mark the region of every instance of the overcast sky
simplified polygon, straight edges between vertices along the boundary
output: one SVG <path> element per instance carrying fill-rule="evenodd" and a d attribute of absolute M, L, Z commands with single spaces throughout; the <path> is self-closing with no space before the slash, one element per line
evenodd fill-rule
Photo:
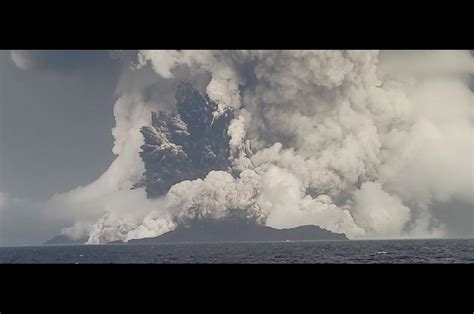
<path fill-rule="evenodd" d="M 113 105 L 117 97 L 115 92 L 122 65 L 105 51 L 77 51 L 46 53 L 38 58 L 37 64 L 24 64 L 29 70 L 19 68 L 12 59 L 9 51 L 0 51 L 0 203 L 8 204 L 0 207 L 0 245 L 38 244 L 58 233 L 62 226 L 51 224 L 40 213 L 41 204 L 47 200 L 55 193 L 61 193 L 92 182 L 107 169 L 114 158 L 112 151 L 113 141 L 111 130 L 114 125 Z M 463 215 L 453 215 L 447 210 L 435 210 L 451 231 L 451 236 L 473 236 L 472 219 L 472 205 L 468 204 L 454 203 L 449 205 L 457 208 L 456 212 Z"/>
<path fill-rule="evenodd" d="M 28 71 L 18 68 L 10 57 L 10 51 L 0 51 L 0 191 L 9 195 L 10 200 L 15 198 L 23 200 L 10 205 L 3 210 L 10 214 L 0 213 L 0 244 L 22 244 L 25 239 L 31 240 L 32 236 L 44 237 L 58 232 L 57 228 L 49 229 L 36 210 L 35 204 L 46 200 L 55 193 L 64 192 L 94 180 L 107 169 L 113 159 L 112 149 L 113 141 L 111 130 L 114 124 L 113 107 L 116 97 L 114 93 L 121 65 L 104 51 L 74 51 L 54 53 L 43 59 L 43 63 Z"/>

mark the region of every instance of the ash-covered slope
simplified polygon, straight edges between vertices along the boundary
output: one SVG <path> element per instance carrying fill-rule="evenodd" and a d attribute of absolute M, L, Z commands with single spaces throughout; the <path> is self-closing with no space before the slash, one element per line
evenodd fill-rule
<path fill-rule="evenodd" d="M 277 229 L 242 220 L 196 220 L 190 225 L 181 225 L 176 229 L 157 237 L 134 240 L 127 242 L 131 244 L 175 243 L 222 242 L 279 241 L 332 240 L 348 240 L 344 234 L 333 233 L 313 225 L 309 225 L 286 229 Z"/>
<path fill-rule="evenodd" d="M 229 166 L 229 137 L 227 133 L 229 123 L 233 116 L 233 112 L 231 108 L 220 109 L 216 103 L 210 100 L 207 95 L 202 95 L 188 83 L 180 83 L 176 91 L 177 112 L 167 112 L 161 111 L 152 113 L 152 126 L 141 128 L 145 143 L 142 147 L 141 157 L 145 165 L 144 180 L 135 186 L 139 187 L 144 186 L 149 198 L 155 198 L 165 194 L 171 186 L 184 180 L 191 180 L 204 177 L 212 170 L 227 170 Z"/>

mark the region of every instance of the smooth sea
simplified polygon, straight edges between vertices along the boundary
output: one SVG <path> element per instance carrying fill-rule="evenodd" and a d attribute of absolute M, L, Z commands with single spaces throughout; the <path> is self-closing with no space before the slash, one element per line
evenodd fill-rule
<path fill-rule="evenodd" d="M 0 263 L 25 263 L 29 264 L 44 263 L 65 263 L 70 264 L 101 263 L 130 263 L 134 264 L 151 263 L 222 263 L 226 264 L 241 263 L 251 264 L 260 263 L 293 263 L 297 264 L 306 263 L 349 263 L 353 264 L 382 263 L 474 263 L 474 239 L 442 239 L 436 240 L 382 240 L 342 241 L 261 242 L 178 244 L 134 245 L 92 245 L 0 247 Z"/>

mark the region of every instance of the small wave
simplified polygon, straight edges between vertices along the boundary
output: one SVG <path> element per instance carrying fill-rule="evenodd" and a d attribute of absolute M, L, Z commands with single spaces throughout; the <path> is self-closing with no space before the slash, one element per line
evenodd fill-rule
<path fill-rule="evenodd" d="M 387 254 L 387 252 L 383 251 L 377 251 L 376 254 Z"/>

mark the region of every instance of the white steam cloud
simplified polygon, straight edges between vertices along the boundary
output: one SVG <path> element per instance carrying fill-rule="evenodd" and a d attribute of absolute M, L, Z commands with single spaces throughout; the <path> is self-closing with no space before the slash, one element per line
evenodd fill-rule
<path fill-rule="evenodd" d="M 34 52 L 26 50 L 12 50 L 10 54 L 12 60 L 18 68 L 23 69 L 21 70 L 26 70 L 34 68 L 37 64 L 34 59 L 33 56 L 34 56 Z"/>
<path fill-rule="evenodd" d="M 314 224 L 331 231 L 344 233 L 350 238 L 441 237 L 446 234 L 445 227 L 429 212 L 432 202 L 458 200 L 473 204 L 474 96 L 468 85 L 474 71 L 474 58 L 466 51 L 419 51 L 397 52 L 359 51 L 141 51 L 139 55 L 139 67 L 125 71 L 118 91 L 120 95 L 114 109 L 116 125 L 112 131 L 115 141 L 113 151 L 118 157 L 97 181 L 64 194 L 54 196 L 49 203 L 50 213 L 73 225 L 62 232 L 76 239 L 89 234 L 89 243 L 103 243 L 155 236 L 173 229 L 180 220 L 196 217 L 223 218 L 238 209 L 263 224 L 278 228 Z M 237 111 L 229 129 L 233 174 L 223 171 L 211 171 L 206 178 L 178 183 L 161 199 L 147 199 L 144 189 L 131 189 L 143 176 L 144 166 L 139 154 L 143 139 L 139 128 L 150 124 L 150 111 L 173 109 L 175 86 L 182 80 L 189 81 L 222 107 L 231 106 Z"/>

